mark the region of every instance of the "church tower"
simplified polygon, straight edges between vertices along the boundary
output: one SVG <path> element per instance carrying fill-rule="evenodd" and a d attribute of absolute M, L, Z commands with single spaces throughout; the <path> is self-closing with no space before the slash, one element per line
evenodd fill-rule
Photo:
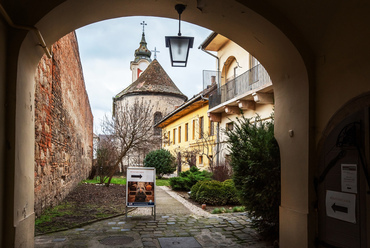
<path fill-rule="evenodd" d="M 130 68 L 132 72 L 132 82 L 134 82 L 138 79 L 141 74 L 148 66 L 151 62 L 151 51 L 147 48 L 147 44 L 145 38 L 145 31 L 144 29 L 146 24 L 144 20 L 141 24 L 143 27 L 142 37 L 139 48 L 135 50 L 134 57 L 135 55 L 135 57 L 134 61 L 131 61 L 130 66 Z"/>

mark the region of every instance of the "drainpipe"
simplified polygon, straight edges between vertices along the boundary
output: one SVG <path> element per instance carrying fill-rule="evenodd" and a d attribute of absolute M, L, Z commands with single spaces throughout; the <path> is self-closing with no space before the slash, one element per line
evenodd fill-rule
<path fill-rule="evenodd" d="M 202 46 L 202 45 L 197 48 L 204 52 L 208 54 L 217 59 L 217 75 L 218 83 L 218 87 L 219 89 L 221 85 L 220 78 L 220 58 L 215 55 L 205 50 Z M 219 166 L 219 159 L 220 151 L 219 153 L 220 133 L 219 122 L 217 122 L 217 130 L 216 147 L 216 166 Z M 204 101 L 202 94 L 201 96 Z"/>
<path fill-rule="evenodd" d="M 30 26 L 26 26 L 14 24 L 10 17 L 9 16 L 6 11 L 0 3 L 0 10 L 1 14 L 4 18 L 8 24 L 8 25 L 12 27 L 12 28 L 25 30 L 32 31 L 35 33 L 39 41 L 39 44 L 43 49 L 45 53 L 49 59 L 53 56 L 52 55 L 47 47 L 47 46 L 40 31 L 36 27 Z"/>
<path fill-rule="evenodd" d="M 201 46 L 200 46 L 197 48 L 204 52 L 208 54 L 217 59 L 217 73 L 218 83 L 220 87 L 220 79 L 219 75 L 220 69 L 220 62 L 219 58 L 215 55 L 207 51 Z"/>

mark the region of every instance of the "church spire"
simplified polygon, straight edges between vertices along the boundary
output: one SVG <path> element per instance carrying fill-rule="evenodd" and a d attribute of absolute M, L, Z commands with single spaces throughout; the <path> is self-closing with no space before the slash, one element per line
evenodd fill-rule
<path fill-rule="evenodd" d="M 143 30 L 142 37 L 139 48 L 135 50 L 135 57 L 134 62 L 138 62 L 140 59 L 144 59 L 150 62 L 151 62 L 151 51 L 147 48 L 147 44 L 145 38 L 145 25 L 147 25 L 144 20 L 143 22 L 139 24 L 143 25 Z"/>

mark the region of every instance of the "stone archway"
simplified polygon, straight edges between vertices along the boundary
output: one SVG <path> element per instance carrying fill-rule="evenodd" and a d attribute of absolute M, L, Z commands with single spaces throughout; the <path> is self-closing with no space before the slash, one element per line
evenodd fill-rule
<path fill-rule="evenodd" d="M 275 134 L 280 146 L 282 162 L 282 199 L 280 211 L 281 221 L 280 227 L 281 231 L 280 240 L 281 247 L 308 247 L 313 241 L 312 226 L 309 222 L 309 216 L 311 212 L 309 191 L 310 181 L 310 148 L 312 144 L 310 137 L 309 127 L 312 120 L 310 116 L 310 88 L 309 80 L 310 76 L 305 63 L 311 58 L 301 56 L 308 53 L 305 44 L 294 42 L 289 38 L 289 34 L 285 34 L 274 25 L 241 3 L 232 1 L 214 1 L 210 4 L 205 6 L 196 6 L 195 1 L 185 1 L 188 5 L 187 10 L 182 14 L 182 19 L 211 29 L 228 37 L 253 54 L 264 66 L 269 73 L 274 84 L 275 102 Z M 24 39 L 19 39 L 19 48 L 14 50 L 14 58 L 11 67 L 17 69 L 10 77 L 15 86 L 11 89 L 16 99 L 11 107 L 12 119 L 8 120 L 9 125 L 15 127 L 13 141 L 15 148 L 11 151 L 14 155 L 10 164 L 14 164 L 14 176 L 7 184 L 6 196 L 14 200 L 14 205 L 6 206 L 10 216 L 5 225 L 15 227 L 5 242 L 18 247 L 26 244 L 29 248 L 33 242 L 33 227 L 34 223 L 33 204 L 33 189 L 34 133 L 33 112 L 34 72 L 42 53 L 41 49 L 35 45 L 35 39 L 32 33 L 28 33 Z M 41 15 L 36 25 L 41 31 L 47 43 L 51 44 L 67 33 L 77 28 L 91 23 L 110 18 L 134 15 L 148 15 L 173 18 L 177 18 L 177 13 L 173 10 L 174 2 L 170 0 L 160 0 L 153 3 L 148 1 L 146 5 L 138 1 L 113 1 L 85 0 L 79 1 L 67 0 Z"/>

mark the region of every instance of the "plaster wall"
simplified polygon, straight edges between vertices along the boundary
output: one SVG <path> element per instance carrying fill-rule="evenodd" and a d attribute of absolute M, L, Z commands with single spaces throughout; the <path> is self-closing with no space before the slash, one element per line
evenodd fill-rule
<path fill-rule="evenodd" d="M 2 20 L 0 20 L 0 142 L 0 184 L 0 241 L 3 240 L 2 237 L 3 232 L 2 228 L 3 218 L 3 212 L 4 196 L 3 192 L 4 188 L 4 169 L 5 163 L 4 165 L 5 157 L 4 158 L 5 148 L 5 119 L 3 118 L 5 115 L 5 105 L 6 83 L 6 46 L 7 44 L 6 39 L 7 35 L 6 31 L 6 27 Z"/>
<path fill-rule="evenodd" d="M 228 41 L 221 47 L 217 53 L 218 58 L 219 57 L 220 61 L 221 77 L 224 83 L 225 77 L 226 74 L 226 79 L 228 79 L 234 76 L 234 68 L 237 67 L 236 72 L 237 76 L 240 75 L 245 72 L 251 68 L 250 63 L 251 58 L 250 57 L 251 55 L 244 49 L 234 42 L 230 40 Z M 237 60 L 232 62 L 234 63 L 228 65 L 227 60 L 233 57 Z"/>
<path fill-rule="evenodd" d="M 176 108 L 176 107 L 181 105 L 184 101 L 182 98 L 171 95 L 144 94 L 140 95 L 128 95 L 115 102 L 117 109 L 119 109 L 126 104 L 131 105 L 137 100 L 140 102 L 142 100 L 147 103 L 150 103 L 153 108 L 152 111 L 152 121 L 154 126 L 154 113 L 161 112 L 163 117 Z M 161 140 L 158 138 L 158 142 L 151 147 L 149 147 L 146 149 L 138 151 L 131 150 L 128 154 L 123 160 L 123 166 L 138 166 L 142 164 L 145 157 L 147 153 L 153 150 L 160 149 L 161 147 Z M 154 135 L 154 127 L 153 127 L 152 131 L 152 135 Z"/>
<path fill-rule="evenodd" d="M 166 95 L 145 94 L 141 95 L 129 95 L 116 102 L 116 104 L 120 104 L 122 106 L 127 103 L 129 104 L 133 104 L 137 98 L 140 102 L 142 99 L 146 102 L 150 102 L 150 103 L 153 107 L 153 114 L 158 111 L 162 113 L 162 117 L 166 115 L 173 110 L 178 106 L 180 106 L 184 101 L 183 99 L 175 96 L 167 95 Z"/>
<path fill-rule="evenodd" d="M 334 114 L 350 100 L 359 95 L 370 91 L 370 59 L 369 61 L 370 51 L 365 47 L 369 47 L 370 31 L 368 25 L 370 18 L 365 4 L 359 4 L 353 5 L 349 3 L 342 4 L 327 27 L 327 31 L 324 36 L 316 60 L 316 94 L 317 98 L 316 107 L 316 142 L 319 142 L 324 129 Z"/>

